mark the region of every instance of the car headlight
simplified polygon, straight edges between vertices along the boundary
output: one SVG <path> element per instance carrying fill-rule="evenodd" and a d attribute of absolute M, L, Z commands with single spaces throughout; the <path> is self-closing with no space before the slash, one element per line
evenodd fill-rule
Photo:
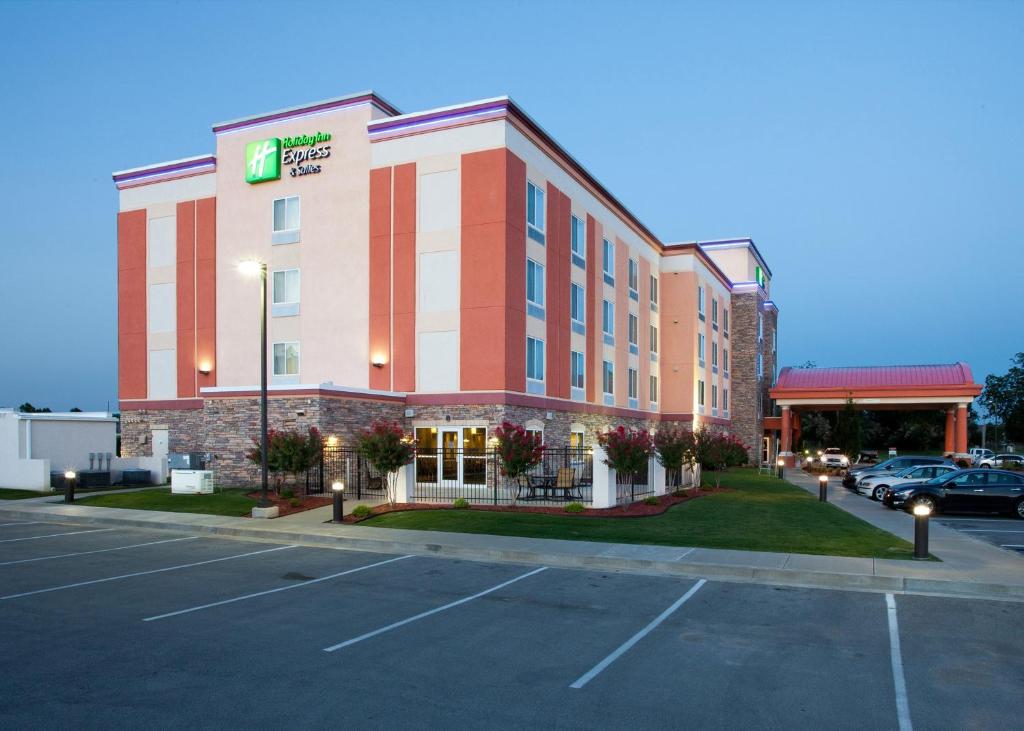
<path fill-rule="evenodd" d="M 912 489 L 905 489 L 893 491 L 895 496 L 902 497 L 906 497 L 910 495 L 913 491 Z"/>
<path fill-rule="evenodd" d="M 842 457 L 840 461 L 843 466 L 847 466 L 849 464 L 849 460 L 845 456 L 843 457 Z"/>

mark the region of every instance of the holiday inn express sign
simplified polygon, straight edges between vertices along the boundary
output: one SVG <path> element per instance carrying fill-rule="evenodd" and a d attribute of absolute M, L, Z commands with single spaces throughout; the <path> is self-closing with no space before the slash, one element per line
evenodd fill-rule
<path fill-rule="evenodd" d="M 321 172 L 321 165 L 310 161 L 327 159 L 330 155 L 331 145 L 322 144 L 331 140 L 331 134 L 317 131 L 315 134 L 281 138 L 272 138 L 251 142 L 246 145 L 245 164 L 245 181 L 251 184 L 281 179 L 282 166 L 288 166 L 290 177 L 297 177 Z"/>

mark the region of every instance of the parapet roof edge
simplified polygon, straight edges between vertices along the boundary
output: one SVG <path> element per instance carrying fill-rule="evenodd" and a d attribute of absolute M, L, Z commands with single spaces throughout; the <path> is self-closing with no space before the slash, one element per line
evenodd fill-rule
<path fill-rule="evenodd" d="M 255 114 L 240 118 L 214 123 L 211 128 L 215 134 L 266 122 L 294 117 L 320 110 L 346 106 L 350 103 L 365 101 L 376 104 L 381 110 L 393 116 L 398 115 L 400 110 L 371 89 L 350 94 L 272 111 Z"/>
<path fill-rule="evenodd" d="M 129 169 L 112 172 L 112 179 L 117 181 L 146 174 L 152 174 L 158 172 L 165 172 L 199 166 L 205 164 L 216 164 L 216 156 L 212 154 L 204 154 L 175 160 L 160 162 Z"/>

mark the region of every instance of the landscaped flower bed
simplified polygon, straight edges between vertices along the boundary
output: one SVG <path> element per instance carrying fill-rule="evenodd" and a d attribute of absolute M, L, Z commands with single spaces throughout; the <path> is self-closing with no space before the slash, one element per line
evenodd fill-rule
<path fill-rule="evenodd" d="M 332 504 L 332 497 L 306 496 L 299 496 L 288 498 L 282 497 L 272 491 L 268 496 L 271 505 L 279 508 L 279 517 L 326 506 Z M 256 500 L 260 499 L 260 491 L 257 490 L 246 494 L 246 497 Z M 298 501 L 297 505 L 292 504 L 293 500 Z"/>
<path fill-rule="evenodd" d="M 568 516 L 611 518 L 633 518 L 654 516 L 664 513 L 672 506 L 698 498 L 702 495 L 727 492 L 728 488 L 706 488 L 699 490 L 690 488 L 682 491 L 681 495 L 671 494 L 657 497 L 657 503 L 649 504 L 645 501 L 639 501 L 626 506 L 598 509 L 585 507 L 577 512 L 567 511 L 564 506 L 532 506 L 520 504 L 515 506 L 505 505 L 471 504 L 465 507 L 457 508 L 447 504 L 397 503 L 393 506 L 384 504 L 373 507 L 368 513 L 361 516 L 346 515 L 344 519 L 345 523 L 357 523 L 379 515 L 395 512 L 429 510 L 466 510 L 488 512 L 532 513 Z"/>

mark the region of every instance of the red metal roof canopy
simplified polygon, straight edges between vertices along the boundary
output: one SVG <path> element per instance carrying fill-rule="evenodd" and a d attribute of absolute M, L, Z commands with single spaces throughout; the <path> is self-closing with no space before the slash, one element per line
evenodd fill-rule
<path fill-rule="evenodd" d="M 845 367 L 829 368 L 783 368 L 772 391 L 774 396 L 776 391 L 818 389 L 847 391 L 861 389 L 913 389 L 956 386 L 966 386 L 981 389 L 974 383 L 970 368 L 965 362 L 951 364 L 898 366 Z"/>

